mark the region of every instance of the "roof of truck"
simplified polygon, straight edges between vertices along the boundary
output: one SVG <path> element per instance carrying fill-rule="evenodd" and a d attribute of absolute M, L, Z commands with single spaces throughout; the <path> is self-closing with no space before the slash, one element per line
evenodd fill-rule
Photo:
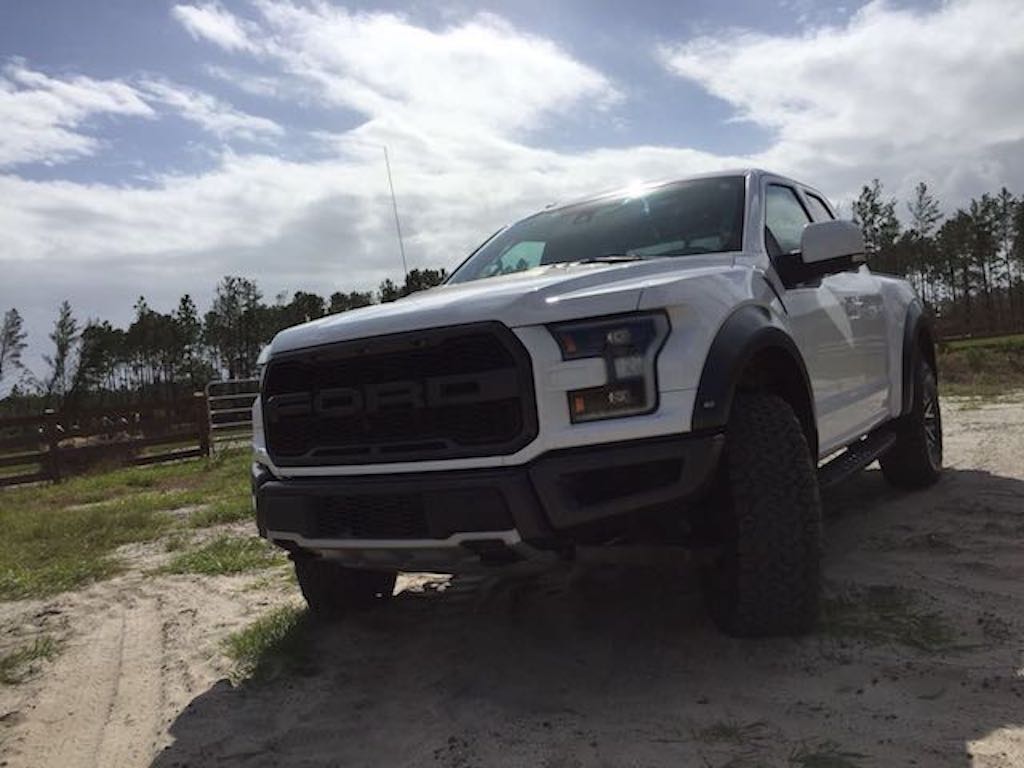
<path fill-rule="evenodd" d="M 641 190 L 646 190 L 694 180 L 720 177 L 751 176 L 757 178 L 768 176 L 791 182 L 813 190 L 810 186 L 771 171 L 755 167 L 726 169 L 677 177 L 669 177 L 660 179 L 635 182 L 600 193 L 550 204 L 543 211 L 550 211 L 598 201 L 603 199 L 619 197 L 635 194 Z"/>

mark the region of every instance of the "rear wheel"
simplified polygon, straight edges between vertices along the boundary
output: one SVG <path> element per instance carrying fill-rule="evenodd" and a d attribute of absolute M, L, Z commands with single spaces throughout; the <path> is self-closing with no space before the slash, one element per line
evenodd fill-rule
<path fill-rule="evenodd" d="M 941 414 L 936 376 L 925 360 L 920 359 L 915 367 L 913 384 L 914 394 L 911 412 L 899 419 L 896 425 L 897 441 L 879 461 L 884 476 L 888 482 L 897 487 L 911 489 L 927 487 L 937 481 L 941 472 L 943 447 Z"/>
<path fill-rule="evenodd" d="M 296 575 L 302 592 L 313 615 L 326 620 L 336 619 L 354 610 L 365 609 L 392 596 L 396 580 L 396 572 L 372 571 L 349 568 L 331 560 L 313 556 L 298 555 L 293 557 Z"/>
<path fill-rule="evenodd" d="M 742 638 L 801 634 L 813 628 L 819 614 L 821 581 L 821 512 L 815 464 L 801 426 L 791 406 L 778 396 L 761 393 L 741 393 L 735 398 L 727 429 L 725 451 L 713 508 L 715 536 L 723 551 L 705 573 L 705 592 L 710 614 L 722 631 Z"/>

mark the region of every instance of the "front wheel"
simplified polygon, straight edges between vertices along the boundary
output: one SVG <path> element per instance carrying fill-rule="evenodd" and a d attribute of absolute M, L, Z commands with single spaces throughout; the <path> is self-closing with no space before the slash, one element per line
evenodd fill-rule
<path fill-rule="evenodd" d="M 941 473 L 943 448 L 941 414 L 936 376 L 931 367 L 922 359 L 917 363 L 913 372 L 914 397 L 911 412 L 902 417 L 896 424 L 897 441 L 879 460 L 882 472 L 887 481 L 899 488 L 914 489 L 926 487 L 935 483 Z"/>
<path fill-rule="evenodd" d="M 822 522 L 815 463 L 794 409 L 781 397 L 764 393 L 740 393 L 735 399 L 727 426 L 725 451 L 714 499 L 711 524 L 722 552 L 705 573 L 705 591 L 709 612 L 722 631 L 742 638 L 801 634 L 812 629 L 818 618 L 821 586 Z"/>
<path fill-rule="evenodd" d="M 295 555 L 293 559 L 296 575 L 302 592 L 313 615 L 324 620 L 334 620 L 354 610 L 365 609 L 392 596 L 397 576 L 396 572 L 374 571 L 349 568 L 329 559 L 305 555 Z"/>

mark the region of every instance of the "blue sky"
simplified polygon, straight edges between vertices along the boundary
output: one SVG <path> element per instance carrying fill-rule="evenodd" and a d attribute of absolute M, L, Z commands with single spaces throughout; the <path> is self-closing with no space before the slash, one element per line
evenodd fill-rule
<path fill-rule="evenodd" d="M 1024 35 L 1024 5 L 1016 0 L 950 0 L 946 2 L 616 2 L 612 0 L 345 3 L 308 0 L 187 0 L 180 2 L 38 0 L 0 5 L 0 310 L 16 305 L 29 323 L 35 364 L 59 300 L 69 298 L 80 317 L 126 322 L 137 295 L 166 311 L 187 291 L 204 306 L 218 277 L 230 273 L 255 277 L 269 298 L 282 291 L 367 289 L 399 271 L 380 147 L 389 146 L 412 266 L 450 266 L 494 227 L 552 201 L 633 181 L 741 165 L 765 166 L 805 178 L 842 204 L 876 175 L 893 195 L 905 197 L 920 179 L 928 182 L 949 208 L 1000 184 L 1024 192 Z"/>

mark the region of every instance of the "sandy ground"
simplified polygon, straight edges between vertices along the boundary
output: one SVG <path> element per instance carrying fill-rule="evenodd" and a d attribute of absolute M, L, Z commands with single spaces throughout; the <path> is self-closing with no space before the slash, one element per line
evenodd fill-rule
<path fill-rule="evenodd" d="M 595 568 L 558 569 L 538 576 L 460 579 L 441 592 L 413 579 L 389 606 L 313 634 L 315 672 L 232 686 L 221 638 L 277 605 L 295 600 L 294 587 L 278 576 L 215 578 L 144 575 L 163 555 L 159 547 L 137 547 L 127 553 L 137 562 L 131 573 L 49 601 L 0 604 L 0 648 L 45 630 L 65 638 L 62 654 L 26 683 L 0 688 L 0 766 L 98 766 L 314 765 L 459 767 L 502 766 L 1024 766 L 1024 401 L 973 407 L 946 403 L 948 471 L 936 488 L 908 495 L 890 490 L 875 469 L 826 498 L 828 546 L 826 568 L 830 595 L 871 595 L 898 586 L 914 598 L 913 609 L 953 631 L 934 651 L 863 635 L 856 620 L 799 640 L 739 641 L 718 635 L 703 612 L 694 574 Z"/>

